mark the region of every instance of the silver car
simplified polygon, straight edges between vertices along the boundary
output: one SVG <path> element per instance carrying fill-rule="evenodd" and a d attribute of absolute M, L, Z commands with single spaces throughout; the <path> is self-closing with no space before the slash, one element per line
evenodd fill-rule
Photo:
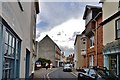
<path fill-rule="evenodd" d="M 72 69 L 72 65 L 70 64 L 65 64 L 63 68 L 63 71 L 70 71 L 71 73 Z"/>

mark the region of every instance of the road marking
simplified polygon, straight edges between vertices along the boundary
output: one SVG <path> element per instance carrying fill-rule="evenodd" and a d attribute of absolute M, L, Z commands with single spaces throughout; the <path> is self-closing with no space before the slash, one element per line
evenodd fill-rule
<path fill-rule="evenodd" d="M 49 74 L 59 69 L 59 68 L 56 69 L 48 73 L 47 74 L 47 79 L 50 80 Z"/>
<path fill-rule="evenodd" d="M 70 73 L 76 77 L 78 77 L 77 74 L 76 74 L 72 72 Z"/>

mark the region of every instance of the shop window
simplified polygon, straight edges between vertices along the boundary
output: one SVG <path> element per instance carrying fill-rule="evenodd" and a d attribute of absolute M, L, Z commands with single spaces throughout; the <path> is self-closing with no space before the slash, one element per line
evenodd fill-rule
<path fill-rule="evenodd" d="M 120 39 L 120 18 L 116 20 L 116 39 Z"/>
<path fill-rule="evenodd" d="M 19 57 L 20 53 L 20 41 L 21 43 L 20 39 L 17 38 L 14 34 L 15 33 L 11 33 L 14 31 L 9 30 L 7 26 L 6 28 L 6 25 L 2 24 L 2 26 L 6 29 L 4 30 L 5 32 L 3 36 L 5 37 L 4 42 L 4 50 L 5 50 L 3 54 L 3 66 L 2 64 L 3 67 L 2 78 L 6 80 L 6 79 L 17 78 L 18 78 L 19 73 L 19 68 L 20 62 L 19 64 L 20 58 L 19 60 L 20 56 Z M 18 74 L 16 74 L 17 72 Z"/>
<path fill-rule="evenodd" d="M 117 55 L 113 55 L 111 56 L 110 57 L 110 70 L 112 70 L 116 75 L 117 73 Z"/>

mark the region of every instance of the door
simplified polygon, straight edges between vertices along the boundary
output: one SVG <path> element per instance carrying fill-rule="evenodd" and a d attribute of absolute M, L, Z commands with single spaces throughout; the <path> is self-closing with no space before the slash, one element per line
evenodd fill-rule
<path fill-rule="evenodd" d="M 118 63 L 119 64 L 118 67 L 119 68 L 118 73 L 120 79 L 120 55 L 117 56 L 119 56 Z M 119 52 L 119 54 L 120 54 L 120 53 Z"/>
<path fill-rule="evenodd" d="M 29 77 L 29 70 L 30 58 L 30 52 L 27 48 L 26 50 L 26 69 L 25 67 L 26 71 L 25 74 L 25 78 L 28 79 Z"/>

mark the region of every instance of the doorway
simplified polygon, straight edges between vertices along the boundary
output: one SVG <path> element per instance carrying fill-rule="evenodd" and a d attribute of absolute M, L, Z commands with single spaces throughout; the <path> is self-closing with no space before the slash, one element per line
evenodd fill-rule
<path fill-rule="evenodd" d="M 30 52 L 27 48 L 26 50 L 26 66 L 25 70 L 26 68 L 25 74 L 25 78 L 28 79 L 29 77 L 29 70 L 30 58 Z"/>

